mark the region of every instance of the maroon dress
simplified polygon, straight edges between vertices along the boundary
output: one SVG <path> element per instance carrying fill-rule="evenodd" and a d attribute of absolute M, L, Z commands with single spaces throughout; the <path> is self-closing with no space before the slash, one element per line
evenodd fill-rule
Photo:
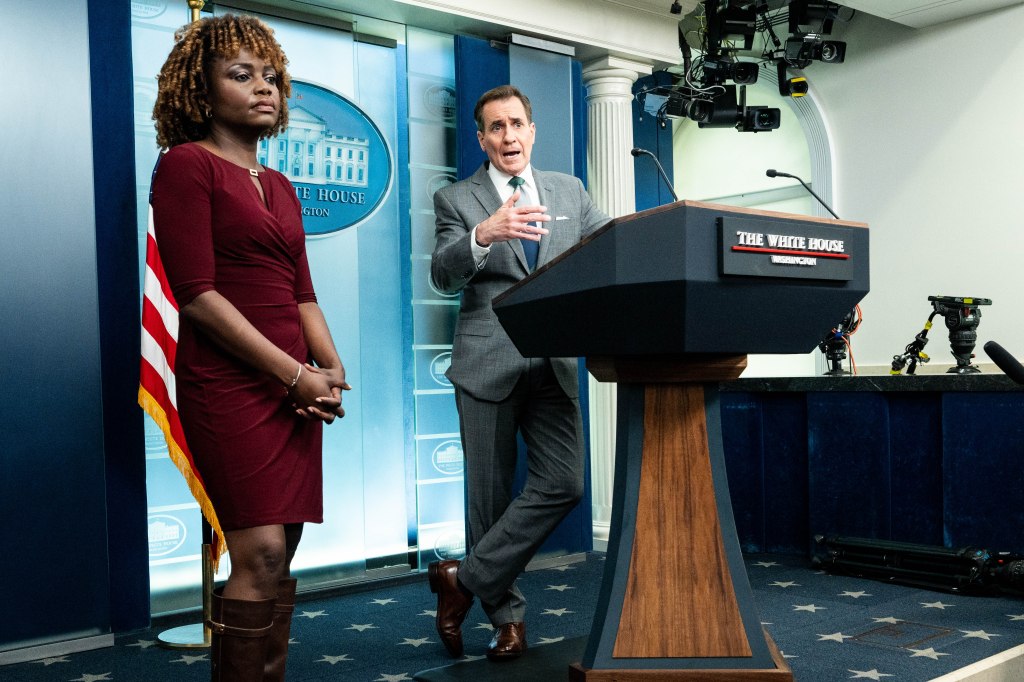
<path fill-rule="evenodd" d="M 201 293 L 214 290 L 231 302 L 264 336 L 300 363 L 310 360 L 300 321 L 299 303 L 316 301 L 306 257 L 300 207 L 291 183 L 282 174 L 268 169 L 258 174 L 267 204 L 263 203 L 247 169 L 224 160 L 195 143 L 177 145 L 164 155 L 153 181 L 152 202 L 157 243 L 176 302 L 183 307 Z M 224 531 L 266 525 L 322 521 L 322 423 L 296 415 L 281 383 L 224 351 L 204 333 L 181 318 L 175 363 L 177 406 L 187 442 Z"/>

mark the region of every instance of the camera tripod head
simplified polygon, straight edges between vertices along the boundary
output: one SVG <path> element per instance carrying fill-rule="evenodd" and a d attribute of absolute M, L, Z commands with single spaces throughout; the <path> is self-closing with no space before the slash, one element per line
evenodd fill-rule
<path fill-rule="evenodd" d="M 956 367 L 948 369 L 948 373 L 967 374 L 981 371 L 970 362 L 975 356 L 973 352 L 977 339 L 976 329 L 980 323 L 981 313 L 979 306 L 992 304 L 991 299 L 972 297 L 929 296 L 928 299 L 932 304 L 934 310 L 933 315 L 938 314 L 943 316 L 948 330 L 952 352 L 957 363 Z"/>

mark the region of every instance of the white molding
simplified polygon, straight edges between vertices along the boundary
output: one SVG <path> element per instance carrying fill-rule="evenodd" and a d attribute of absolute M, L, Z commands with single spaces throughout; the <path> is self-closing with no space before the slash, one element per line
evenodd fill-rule
<path fill-rule="evenodd" d="M 930 682 L 1017 682 L 1024 679 L 1024 644 L 1007 650 L 932 680 Z"/>

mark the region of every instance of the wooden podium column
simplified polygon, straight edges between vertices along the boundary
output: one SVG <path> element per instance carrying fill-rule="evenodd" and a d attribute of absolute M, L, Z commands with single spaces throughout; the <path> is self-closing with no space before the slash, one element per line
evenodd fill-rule
<path fill-rule="evenodd" d="M 746 365 L 746 356 L 683 355 L 623 358 L 588 358 L 587 367 L 599 381 L 619 381 L 619 422 L 613 514 L 606 568 L 593 629 L 582 662 L 570 666 L 570 679 L 587 682 L 661 680 L 696 682 L 780 682 L 794 679 L 787 664 L 760 625 L 735 532 L 722 451 L 717 382 L 737 378 Z"/>

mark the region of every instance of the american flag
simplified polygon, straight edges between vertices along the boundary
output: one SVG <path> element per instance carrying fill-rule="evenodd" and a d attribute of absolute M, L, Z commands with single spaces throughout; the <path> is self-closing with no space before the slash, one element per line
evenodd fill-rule
<path fill-rule="evenodd" d="M 139 404 L 163 432 L 168 448 L 169 456 L 184 477 L 190 490 L 212 530 L 211 557 L 214 572 L 226 548 L 220 524 L 185 440 L 176 405 L 175 358 L 178 335 L 178 309 L 165 274 L 156 243 L 152 206 L 150 206 L 148 224 L 142 314 Z"/>

